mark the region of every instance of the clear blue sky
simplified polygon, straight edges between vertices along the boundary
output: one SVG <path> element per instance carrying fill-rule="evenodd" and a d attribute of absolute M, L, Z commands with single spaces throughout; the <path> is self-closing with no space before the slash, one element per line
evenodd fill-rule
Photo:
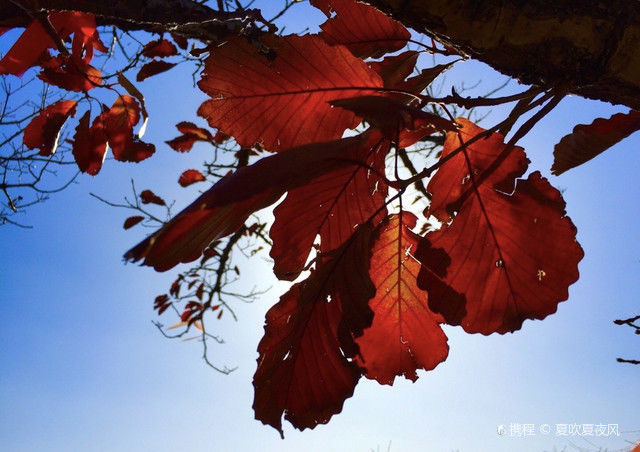
<path fill-rule="evenodd" d="M 578 239 L 585 251 L 578 282 L 571 287 L 569 300 L 560 304 L 557 313 L 542 321 L 527 321 L 521 331 L 503 336 L 467 335 L 458 328 L 445 327 L 451 349 L 449 358 L 432 372 L 420 372 L 416 383 L 397 379 L 393 388 L 362 379 L 340 415 L 311 431 L 298 432 L 285 423 L 285 440 L 281 440 L 277 432 L 255 420 L 251 407 L 257 345 L 263 333 L 264 314 L 287 288 L 272 277 L 270 264 L 259 257 L 243 266 L 244 285 L 272 288 L 252 305 L 237 304 L 238 323 L 227 317 L 215 325 L 227 343 L 212 350 L 217 363 L 239 366 L 229 377 L 214 372 L 201 362 L 201 345 L 196 341 L 182 342 L 163 339 L 153 325 L 153 297 L 165 291 L 177 272 L 157 274 L 150 269 L 121 263 L 122 253 L 144 236 L 145 230 L 122 231 L 122 223 L 128 213 L 102 205 L 87 194 L 93 192 L 116 201 L 129 194 L 129 179 L 185 206 L 197 194 L 198 186 L 182 190 L 175 181 L 182 170 L 198 166 L 209 150 L 197 147 L 190 155 L 178 155 L 162 142 L 177 135 L 172 125 L 184 119 L 206 124 L 194 114 L 205 95 L 192 86 L 189 70 L 174 69 L 140 84 L 152 116 L 145 139 L 158 145 L 155 157 L 136 165 L 107 161 L 99 177 L 82 176 L 75 185 L 30 210 L 24 221 L 34 226 L 29 231 L 5 226 L 0 229 L 0 447 L 7 451 L 108 450 L 149 450 L 386 451 L 390 443 L 390 451 L 484 451 L 623 450 L 640 439 L 640 367 L 616 363 L 615 357 L 640 358 L 639 336 L 611 321 L 640 313 L 640 224 L 639 207 L 640 135 L 632 136 L 594 160 L 557 178 L 549 175 L 554 144 L 575 125 L 619 110 L 602 103 L 572 97 L 565 100 L 521 142 L 533 163 L 557 187 L 564 190 L 568 213 L 578 228 Z M 556 424 L 584 424 L 618 424 L 620 436 L 599 437 L 557 436 Z M 475 62 L 449 75 L 448 83 L 482 80 L 484 87 L 495 87 L 505 78 Z M 322 20 L 302 4 L 289 21 L 291 32 Z M 510 424 L 535 424 L 536 435 L 524 438 L 510 435 Z M 550 424 L 551 434 L 539 433 L 541 424 Z M 499 119 L 500 111 L 495 111 L 484 124 Z M 497 435 L 497 426 L 505 425 L 506 435 Z"/>

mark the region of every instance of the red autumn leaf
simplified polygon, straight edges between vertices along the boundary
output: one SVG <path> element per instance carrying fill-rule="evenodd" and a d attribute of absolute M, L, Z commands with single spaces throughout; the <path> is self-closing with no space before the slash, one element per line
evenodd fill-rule
<path fill-rule="evenodd" d="M 144 216 L 131 216 L 126 219 L 123 225 L 123 227 L 125 230 L 129 229 L 144 220 Z"/>
<path fill-rule="evenodd" d="M 166 271 L 181 262 L 190 262 L 198 258 L 206 246 L 213 241 L 232 233 L 241 227 L 250 214 L 277 201 L 285 191 L 290 190 L 324 174 L 341 167 L 351 165 L 354 158 L 361 153 L 361 147 L 367 144 L 367 137 L 358 136 L 327 143 L 316 143 L 283 151 L 279 154 L 262 159 L 250 166 L 241 168 L 222 179 L 150 237 L 144 240 L 125 254 L 126 259 L 136 261 L 144 258 L 143 264 L 152 266 L 158 271 Z"/>
<path fill-rule="evenodd" d="M 141 192 L 139 196 L 141 201 L 143 204 L 147 204 L 151 203 L 156 204 L 162 206 L 166 205 L 165 201 L 150 190 L 146 189 Z"/>
<path fill-rule="evenodd" d="M 100 117 L 96 118 L 92 126 L 89 128 L 90 114 L 88 110 L 79 121 L 74 138 L 73 143 L 72 150 L 74 158 L 80 170 L 94 176 L 100 171 L 107 151 L 107 137 Z"/>
<path fill-rule="evenodd" d="M 45 82 L 59 87 L 69 91 L 80 92 L 86 92 L 102 84 L 102 75 L 99 70 L 83 61 L 77 58 L 60 55 L 47 61 L 38 77 Z"/>
<path fill-rule="evenodd" d="M 324 11 L 328 18 L 330 16 L 326 9 L 327 3 L 336 15 L 328 20 L 320 26 L 323 31 L 321 35 L 325 41 L 332 45 L 340 44 L 345 46 L 356 56 L 362 58 L 372 57 L 377 58 L 389 52 L 397 51 L 406 45 L 411 36 L 408 30 L 400 23 L 392 19 L 376 8 L 353 0 L 330 0 L 328 1 L 312 1 L 311 4 Z"/>
<path fill-rule="evenodd" d="M 166 71 L 170 69 L 176 65 L 176 63 L 171 63 L 164 61 L 158 60 L 154 60 L 142 66 L 135 79 L 139 82 L 144 80 L 150 77 Z"/>
<path fill-rule="evenodd" d="M 186 187 L 192 184 L 206 180 L 205 176 L 197 170 L 193 169 L 190 169 L 183 172 L 179 178 L 178 182 L 182 187 Z"/>
<path fill-rule="evenodd" d="M 515 178 L 526 170 L 526 158 L 522 149 L 517 147 L 487 176 L 486 171 L 492 166 L 505 147 L 500 134 L 494 134 L 486 140 L 476 141 L 443 165 L 429 183 L 427 190 L 433 193 L 434 213 L 441 213 L 440 218 L 445 218 L 443 211 L 458 211 L 451 224 L 428 234 L 421 243 L 416 256 L 423 264 L 418 279 L 418 285 L 429 292 L 429 307 L 443 314 L 448 323 L 461 324 L 466 332 L 479 332 L 483 334 L 512 332 L 520 328 L 525 319 L 541 319 L 556 311 L 558 303 L 568 298 L 568 286 L 578 279 L 577 265 L 584 254 L 575 239 L 576 230 L 564 210 L 565 205 L 559 192 L 537 173 L 515 183 Z M 462 303 L 452 303 L 450 295 L 432 284 L 434 274 L 441 275 L 440 279 L 451 289 L 467 299 Z M 467 121 L 458 119 L 463 126 L 460 132 L 464 142 L 484 130 Z M 458 135 L 451 131 L 447 136 L 441 158 L 445 157 L 459 147 Z M 442 250 L 449 256 L 450 262 L 433 258 L 434 252 Z"/>
<path fill-rule="evenodd" d="M 291 190 L 282 203 L 275 208 L 274 213 L 275 219 L 270 231 L 270 236 L 273 242 L 270 255 L 274 260 L 274 273 L 279 279 L 292 280 L 298 277 L 303 268 L 317 236 L 320 235 L 320 252 L 328 252 L 337 248 L 350 238 L 356 226 L 363 223 L 378 211 L 378 218 L 382 219 L 387 212 L 383 208 L 388 186 L 380 179 L 384 172 L 384 160 L 389 148 L 388 143 L 381 141 L 379 134 L 373 134 L 369 139 L 369 146 L 363 146 L 350 164 L 323 175 L 298 188 Z"/>
<path fill-rule="evenodd" d="M 175 33 L 171 33 L 170 35 L 175 42 L 181 49 L 186 50 L 188 46 L 188 40 L 182 36 Z"/>
<path fill-rule="evenodd" d="M 439 130 L 453 130 L 457 127 L 451 121 L 413 107 L 396 98 L 377 96 L 362 96 L 353 98 L 346 98 L 330 101 L 331 105 L 349 110 L 366 121 L 371 125 L 380 130 L 389 139 L 394 139 L 403 129 L 414 130 L 419 127 L 426 128 L 425 124 Z"/>
<path fill-rule="evenodd" d="M 382 384 L 392 384 L 396 375 L 403 375 L 407 378 L 416 381 L 416 369 L 432 370 L 448 356 L 447 338 L 439 325 L 442 320 L 441 316 L 432 312 L 428 307 L 427 293 L 417 287 L 416 281 L 421 265 L 414 257 L 420 238 L 410 230 L 415 226 L 417 218 L 411 213 L 405 212 L 398 215 L 389 216 L 378 228 L 374 237 L 369 273 L 372 281 L 376 288 L 376 296 L 368 303 L 374 313 L 373 323 L 356 342 L 359 346 L 361 355 L 356 361 L 366 369 L 365 376 L 376 380 Z"/>
<path fill-rule="evenodd" d="M 107 50 L 98 38 L 94 16 L 90 14 L 73 11 L 67 11 L 59 12 L 53 11 L 49 13 L 49 20 L 59 37 L 64 41 L 73 33 L 74 37 L 73 47 L 74 55 L 78 60 L 89 61 L 95 48 L 103 52 Z M 0 74 L 11 74 L 20 76 L 29 68 L 36 65 L 43 52 L 50 48 L 56 48 L 56 44 L 42 26 L 38 20 L 34 20 L 0 61 Z"/>
<path fill-rule="evenodd" d="M 320 263 L 306 280 L 293 286 L 266 314 L 265 334 L 258 347 L 258 365 L 254 378 L 255 395 L 253 407 L 257 419 L 277 429 L 282 434 L 282 415 L 300 430 L 328 422 L 331 416 L 341 411 L 345 399 L 351 396 L 361 373 L 357 364 L 349 359 L 356 355 L 358 349 L 353 340 L 371 323 L 372 314 L 367 304 L 376 291 L 367 275 L 371 228 L 364 224 L 354 232 L 353 238 L 334 254 Z"/>
<path fill-rule="evenodd" d="M 176 126 L 183 135 L 177 137 L 165 142 L 173 149 L 179 152 L 186 152 L 190 150 L 196 141 L 215 141 L 215 138 L 208 130 L 201 128 L 190 122 L 184 121 L 177 124 Z"/>
<path fill-rule="evenodd" d="M 388 56 L 383 59 L 384 60 L 369 62 L 368 64 L 374 71 L 380 75 L 383 80 L 385 88 L 395 88 L 409 76 L 413 71 L 419 55 L 418 51 L 406 51 L 398 55 Z"/>
<path fill-rule="evenodd" d="M 151 156 L 155 151 L 155 146 L 141 141 L 133 137 L 133 127 L 140 121 L 140 107 L 136 99 L 128 95 L 119 95 L 111 108 L 100 115 L 101 121 L 103 122 L 109 145 L 116 160 L 123 161 L 138 162 Z"/>
<path fill-rule="evenodd" d="M 142 50 L 142 54 L 147 57 L 151 58 L 158 57 L 167 57 L 177 55 L 177 50 L 174 44 L 169 41 L 165 39 L 160 39 L 151 41 L 144 45 Z"/>
<path fill-rule="evenodd" d="M 331 108 L 327 101 L 370 93 L 383 86 L 380 77 L 364 63 L 339 46 L 331 47 L 316 35 L 278 37 L 269 35 L 261 38 L 262 44 L 273 52 L 266 55 L 260 54 L 258 46 L 251 46 L 244 38 L 232 38 L 223 46 L 213 49 L 207 59 L 204 74 L 198 85 L 206 93 L 212 97 L 199 107 L 198 114 L 206 118 L 210 126 L 234 137 L 241 146 L 248 147 L 260 142 L 267 150 L 274 151 L 308 143 L 324 141 L 340 138 L 345 129 L 355 127 L 358 121 L 351 112 Z M 237 73 L 242 73 L 244 77 L 238 78 Z"/>
<path fill-rule="evenodd" d="M 63 100 L 48 106 L 32 119 L 25 129 L 23 140 L 24 144 L 30 149 L 39 148 L 39 155 L 45 156 L 49 156 L 55 153 L 58 143 L 60 131 L 67 119 L 75 114 L 77 102 L 72 100 Z"/>
<path fill-rule="evenodd" d="M 570 169 L 585 163 L 636 131 L 640 129 L 640 111 L 632 110 L 627 113 L 618 113 L 607 119 L 599 118 L 588 125 L 581 124 L 574 127 L 573 132 L 562 139 L 554 148 L 554 161 L 551 171 L 554 175 L 559 175 Z"/>
<path fill-rule="evenodd" d="M 458 211 L 462 202 L 469 197 L 473 190 L 472 181 L 464 154 L 460 152 L 433 175 L 427 189 L 433 194 L 428 211 L 428 215 L 434 215 L 440 222 L 449 222 L 452 217 L 452 213 Z M 490 174 L 484 185 L 488 186 L 495 185 L 495 189 L 505 193 L 511 193 L 515 186 L 515 179 L 523 175 L 527 168 L 529 161 L 526 157 L 523 148 L 516 146 L 498 168 Z M 469 146 L 468 154 L 474 177 L 478 177 L 495 162 L 497 155 L 505 148 L 502 135 L 495 133 L 487 138 L 482 138 Z M 485 130 L 464 118 L 458 118 L 457 122 L 461 125 L 460 133 L 465 143 Z M 441 157 L 441 159 L 460 148 L 461 144 L 455 131 L 447 134 Z"/>

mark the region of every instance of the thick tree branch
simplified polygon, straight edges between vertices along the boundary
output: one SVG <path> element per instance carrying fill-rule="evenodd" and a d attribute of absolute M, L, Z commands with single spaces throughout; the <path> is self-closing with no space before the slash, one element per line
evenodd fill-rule
<path fill-rule="evenodd" d="M 544 0 L 533 2 L 524 0 L 362 0 L 388 13 L 398 20 L 420 32 L 425 33 L 473 58 L 481 60 L 494 68 L 527 84 L 556 87 L 578 95 L 640 109 L 640 53 L 638 45 L 640 41 L 640 2 L 627 0 L 587 1 L 577 2 L 570 0 Z"/>
<path fill-rule="evenodd" d="M 194 0 L 115 0 L 107 2 L 100 2 L 85 0 L 16 0 L 12 2 L 0 0 L 0 26 L 15 27 L 25 27 L 30 23 L 31 19 L 24 9 L 32 11 L 47 10 L 73 10 L 95 14 L 97 25 L 112 25 L 124 30 L 141 30 L 158 33 L 171 32 L 190 38 L 197 39 L 207 43 L 220 41 L 232 34 L 237 34 L 249 24 L 255 22 L 266 23 L 258 9 L 248 9 L 244 11 L 230 12 L 215 10 Z"/>

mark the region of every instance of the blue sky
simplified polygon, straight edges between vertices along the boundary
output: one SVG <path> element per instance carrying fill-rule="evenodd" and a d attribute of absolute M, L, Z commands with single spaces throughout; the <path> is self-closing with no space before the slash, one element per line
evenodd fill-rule
<path fill-rule="evenodd" d="M 640 368 L 615 362 L 615 357 L 639 358 L 638 338 L 630 329 L 613 325 L 613 319 L 638 315 L 640 294 L 639 200 L 640 136 L 632 136 L 594 160 L 559 177 L 549 176 L 554 144 L 575 126 L 623 109 L 574 97 L 567 98 L 521 142 L 532 162 L 531 170 L 539 170 L 564 192 L 568 214 L 576 225 L 585 256 L 579 266 L 580 280 L 570 287 L 570 299 L 560 304 L 557 313 L 542 321 L 527 321 L 521 331 L 503 336 L 467 335 L 458 328 L 445 327 L 451 350 L 448 360 L 431 372 L 420 372 L 416 383 L 397 379 L 392 388 L 362 379 L 340 415 L 311 431 L 298 432 L 286 423 L 284 441 L 274 429 L 254 420 L 252 379 L 266 311 L 288 287 L 274 280 L 269 263 L 261 257 L 242 264 L 243 284 L 271 289 L 252 304 L 237 304 L 238 323 L 226 316 L 214 326 L 227 342 L 212 351 L 215 361 L 239 368 L 228 377 L 214 372 L 202 362 L 200 343 L 165 340 L 154 327 L 153 297 L 165 291 L 177 272 L 158 274 L 148 268 L 122 264 L 121 254 L 146 234 L 141 228 L 123 232 L 122 223 L 128 213 L 100 204 L 89 191 L 116 201 L 129 194 L 129 179 L 184 206 L 197 195 L 197 185 L 183 190 L 175 183 L 182 170 L 197 167 L 209 150 L 199 147 L 187 155 L 177 154 L 162 142 L 177 135 L 173 124 L 186 119 L 205 125 L 194 113 L 205 95 L 191 85 L 190 71 L 178 68 L 139 84 L 147 99 L 151 118 L 145 139 L 158 145 L 155 157 L 136 165 L 107 161 L 99 177 L 81 176 L 76 184 L 31 209 L 23 220 L 34 228 L 27 230 L 4 226 L 0 231 L 0 422 L 0 449 L 13 451 L 54 450 L 218 450 L 347 451 L 392 450 L 482 451 L 623 450 L 640 437 Z M 563 436 L 556 434 L 556 424 L 618 424 L 620 436 L 598 437 Z M 448 83 L 482 80 L 484 87 L 498 86 L 505 78 L 475 62 L 448 75 Z M 289 20 L 288 30 L 321 21 L 321 17 L 304 4 Z M 536 435 L 527 437 L 511 436 L 510 425 L 535 424 Z M 502 114 L 495 110 L 483 125 L 491 125 Z M 540 433 L 543 423 L 551 426 L 551 434 Z M 506 435 L 497 435 L 497 426 L 505 425 Z"/>

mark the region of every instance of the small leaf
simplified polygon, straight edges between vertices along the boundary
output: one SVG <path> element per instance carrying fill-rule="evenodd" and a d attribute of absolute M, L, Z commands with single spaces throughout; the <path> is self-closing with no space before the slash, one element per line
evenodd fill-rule
<path fill-rule="evenodd" d="M 178 182 L 182 187 L 186 187 L 197 182 L 205 181 L 206 179 L 204 175 L 197 170 L 191 169 L 183 172 L 179 178 Z"/>
<path fill-rule="evenodd" d="M 159 60 L 154 60 L 142 66 L 135 79 L 139 82 L 144 80 L 150 77 L 166 71 L 170 69 L 176 65 L 175 63 L 171 63 Z"/>
<path fill-rule="evenodd" d="M 163 206 L 166 205 L 165 201 L 161 198 L 156 195 L 150 190 L 146 190 L 142 191 L 139 196 L 143 204 L 147 204 L 151 203 Z"/>
<path fill-rule="evenodd" d="M 562 138 L 560 142 L 555 146 L 554 155 L 554 162 L 550 172 L 555 175 L 559 175 L 570 169 L 580 165 L 592 159 L 632 133 L 640 129 L 640 111 L 632 110 L 627 113 L 618 113 L 607 119 L 599 118 L 588 125 L 581 124 L 576 126 L 572 133 Z"/>
<path fill-rule="evenodd" d="M 66 100 L 64 101 L 59 101 L 47 107 L 31 120 L 25 129 L 23 140 L 24 144 L 30 149 L 39 148 L 39 155 L 46 156 L 54 154 L 56 150 L 61 129 L 69 116 L 73 116 L 76 110 L 77 102 L 72 100 Z"/>
<path fill-rule="evenodd" d="M 328 43 L 332 45 L 344 45 L 356 56 L 360 58 L 378 58 L 389 52 L 398 50 L 405 46 L 411 36 L 409 32 L 400 22 L 396 21 L 374 7 L 352 0 L 317 0 L 310 2 L 326 13 L 327 2 L 336 14 L 319 27 L 323 30 L 321 36 Z"/>
<path fill-rule="evenodd" d="M 125 230 L 129 229 L 144 220 L 144 216 L 131 216 L 126 219 L 123 225 L 123 227 Z"/>
<path fill-rule="evenodd" d="M 74 138 L 72 150 L 76 163 L 81 171 L 94 176 L 100 171 L 106 155 L 107 149 L 107 138 L 102 121 L 100 117 L 96 118 L 92 126 L 89 128 L 90 111 L 87 111 L 79 121 Z"/>
<path fill-rule="evenodd" d="M 151 41 L 144 45 L 142 50 L 142 54 L 150 58 L 159 57 L 167 57 L 177 55 L 177 50 L 173 43 L 165 39 L 160 39 Z"/>

